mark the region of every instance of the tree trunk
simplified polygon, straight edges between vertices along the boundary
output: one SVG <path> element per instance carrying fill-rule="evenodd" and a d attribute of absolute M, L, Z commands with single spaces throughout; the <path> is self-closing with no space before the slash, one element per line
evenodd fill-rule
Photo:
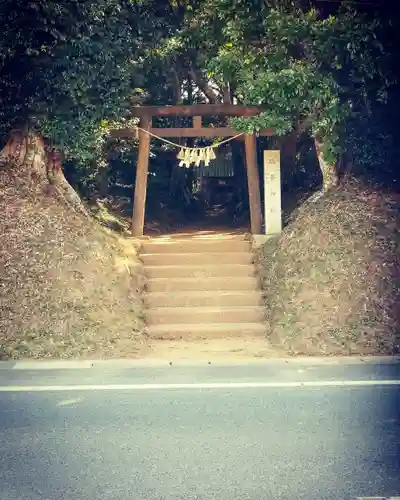
<path fill-rule="evenodd" d="M 189 75 L 191 78 L 206 97 L 211 104 L 216 104 L 221 102 L 221 100 L 217 93 L 210 87 L 208 82 L 204 79 L 200 71 L 193 68 L 189 69 Z"/>
<path fill-rule="evenodd" d="M 324 158 L 323 149 L 323 144 L 321 140 L 314 138 L 314 142 L 317 156 L 318 162 L 322 175 L 322 187 L 321 194 L 327 193 L 332 187 L 336 187 L 339 182 L 337 167 L 335 164 L 328 163 Z"/>
<path fill-rule="evenodd" d="M 0 170 L 11 178 L 22 188 L 29 192 L 33 193 L 38 191 L 42 193 L 51 193 L 57 196 L 66 204 L 81 214 L 88 215 L 88 214 L 77 193 L 67 181 L 64 176 L 61 165 L 62 159 L 62 154 L 56 150 L 46 147 L 44 139 L 39 135 L 29 130 L 12 132 L 2 151 L 0 151 Z"/>

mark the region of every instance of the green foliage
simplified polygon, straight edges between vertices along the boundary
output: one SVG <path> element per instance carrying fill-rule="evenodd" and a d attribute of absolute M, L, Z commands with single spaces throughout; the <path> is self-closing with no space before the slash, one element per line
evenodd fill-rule
<path fill-rule="evenodd" d="M 3 136 L 13 127 L 27 123 L 35 127 L 65 153 L 83 175 L 94 175 L 94 170 L 104 168 L 107 151 L 107 129 L 130 118 L 129 106 L 147 101 L 156 104 L 204 102 L 204 96 L 215 103 L 229 99 L 237 103 L 261 105 L 264 110 L 258 117 L 232 118 L 231 126 L 246 133 L 273 126 L 280 136 L 294 129 L 306 131 L 322 140 L 326 159 L 334 162 L 344 148 L 357 148 L 356 155 L 366 164 L 375 155 L 362 140 L 362 122 L 369 119 L 378 102 L 384 103 L 393 79 L 389 70 L 389 62 L 382 39 L 383 26 L 350 9 L 339 9 L 333 14 L 324 16 L 301 0 L 112 0 L 71 0 L 67 2 L 52 0 L 4 0 L 0 4 L 0 18 L 3 31 L 0 41 L 0 132 Z"/>
<path fill-rule="evenodd" d="M 240 64 L 237 74 L 237 94 L 240 100 L 246 104 L 262 105 L 266 111 L 259 117 L 233 120 L 231 124 L 241 130 L 250 131 L 265 127 L 275 127 L 279 136 L 295 127 L 310 128 L 313 134 L 321 138 L 325 148 L 325 158 L 334 163 L 342 150 L 342 131 L 347 119 L 354 118 L 370 100 L 376 98 L 378 90 L 383 95 L 384 87 L 379 79 L 379 88 L 376 81 L 379 76 L 379 66 L 374 44 L 374 30 L 377 23 L 362 23 L 352 12 L 319 20 L 315 11 L 304 14 L 299 10 L 296 14 L 271 11 L 264 18 L 265 35 L 257 46 L 240 45 L 231 49 L 231 58 Z M 212 61 L 213 69 L 220 68 L 220 75 L 225 74 L 227 52 L 224 48 L 221 55 Z"/>
<path fill-rule="evenodd" d="M 166 37 L 157 55 L 171 62 L 176 61 L 180 71 L 188 67 L 199 70 L 209 86 L 217 87 L 221 96 L 223 88 L 229 88 L 232 96 L 239 103 L 263 106 L 264 112 L 256 117 L 231 119 L 231 126 L 244 132 L 253 132 L 265 127 L 274 127 L 280 136 L 295 128 L 301 131 L 307 130 L 322 139 L 326 159 L 335 162 L 345 145 L 346 121 L 359 121 L 372 102 L 385 99 L 388 87 L 392 82 L 387 59 L 381 39 L 384 26 L 353 10 L 341 9 L 335 15 L 321 16 L 317 10 L 307 8 L 298 1 L 281 1 L 255 2 L 224 0 L 205 0 L 195 9 L 189 9 L 183 17 L 181 28 L 170 37 Z"/>
<path fill-rule="evenodd" d="M 55 145 L 63 149 L 68 157 L 84 163 L 98 155 L 105 129 L 101 125 L 103 119 L 116 118 L 126 114 L 127 104 L 135 85 L 134 73 L 138 63 L 137 21 L 135 17 L 135 3 L 122 0 L 73 0 L 66 2 L 43 0 L 7 0 L 2 2 L 0 14 L 2 19 L 3 36 L 0 40 L 0 85 L 1 103 L 0 126 L 3 133 L 21 123 L 28 123 L 39 130 Z"/>

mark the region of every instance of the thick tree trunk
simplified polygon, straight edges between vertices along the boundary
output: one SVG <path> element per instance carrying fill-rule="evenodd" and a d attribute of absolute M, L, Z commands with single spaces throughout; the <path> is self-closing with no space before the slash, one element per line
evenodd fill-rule
<path fill-rule="evenodd" d="M 12 133 L 2 151 L 0 151 L 0 169 L 6 169 L 6 172 L 16 181 L 32 192 L 39 190 L 42 192 L 52 192 L 70 207 L 81 214 L 88 215 L 88 214 L 77 193 L 67 181 L 64 176 L 61 165 L 62 157 L 61 153 L 50 148 L 46 147 L 44 139 L 39 135 L 31 131 L 26 130 Z"/>
<path fill-rule="evenodd" d="M 322 175 L 322 181 L 323 179 L 321 194 L 324 194 L 329 191 L 332 187 L 336 187 L 339 182 L 337 167 L 336 165 L 327 162 L 324 157 L 323 150 L 323 144 L 321 140 L 314 138 L 314 142 L 317 156 L 318 162 Z"/>

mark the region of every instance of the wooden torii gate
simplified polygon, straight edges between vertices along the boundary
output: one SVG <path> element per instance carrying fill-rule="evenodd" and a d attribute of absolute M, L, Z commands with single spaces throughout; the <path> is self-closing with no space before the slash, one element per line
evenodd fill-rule
<path fill-rule="evenodd" d="M 146 106 L 133 107 L 133 115 L 140 118 L 139 127 L 160 137 L 170 138 L 187 137 L 202 137 L 206 138 L 219 137 L 228 137 L 237 135 L 237 131 L 227 127 L 202 127 L 202 117 L 209 116 L 239 116 L 243 117 L 256 116 L 261 112 L 261 108 L 254 106 L 244 106 L 225 104 L 198 104 L 194 105 Z M 138 237 L 143 236 L 148 175 L 148 168 L 151 136 L 139 129 L 139 147 L 132 220 L 132 235 Z M 260 184 L 257 163 L 256 134 L 244 134 L 244 139 L 246 155 L 246 165 L 248 184 L 251 230 L 252 234 L 261 234 L 262 218 Z M 152 117 L 170 117 L 172 116 L 186 116 L 193 117 L 193 126 L 189 128 L 152 128 Z M 115 137 L 132 137 L 136 135 L 136 131 L 130 128 L 115 130 L 111 133 Z M 261 136 L 270 136 L 275 135 L 274 129 L 263 129 L 257 134 Z"/>

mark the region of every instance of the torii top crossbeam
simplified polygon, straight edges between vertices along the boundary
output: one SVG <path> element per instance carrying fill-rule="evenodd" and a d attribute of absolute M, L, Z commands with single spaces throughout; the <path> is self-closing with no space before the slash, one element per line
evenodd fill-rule
<path fill-rule="evenodd" d="M 235 136 L 238 132 L 228 127 L 202 127 L 202 117 L 235 116 L 246 117 L 257 116 L 263 109 L 258 106 L 246 106 L 227 104 L 197 104 L 193 105 L 144 106 L 136 106 L 132 108 L 132 115 L 140 118 L 142 127 L 150 126 L 149 131 L 159 137 L 223 137 Z M 157 117 L 172 117 L 175 116 L 193 117 L 193 126 L 181 128 L 167 127 L 152 127 L 152 118 Z M 129 128 L 123 128 L 111 131 L 114 137 L 133 137 L 136 133 L 133 129 Z M 258 131 L 257 135 L 262 136 L 271 136 L 275 135 L 275 130 L 271 128 L 266 128 Z"/>
<path fill-rule="evenodd" d="M 194 105 L 180 105 L 158 106 L 136 106 L 132 108 L 133 115 L 139 117 L 146 116 L 157 117 L 180 116 L 248 116 L 257 116 L 262 110 L 262 108 L 258 106 L 247 106 L 228 104 L 196 104 Z"/>

